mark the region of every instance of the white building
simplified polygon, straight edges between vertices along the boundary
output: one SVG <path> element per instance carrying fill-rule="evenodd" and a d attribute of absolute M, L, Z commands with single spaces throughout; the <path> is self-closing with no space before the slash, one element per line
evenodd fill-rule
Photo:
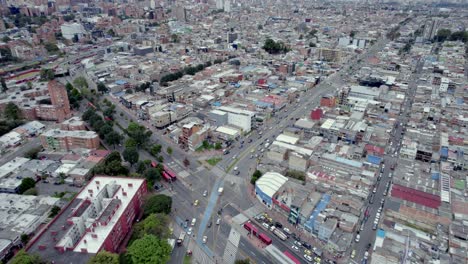
<path fill-rule="evenodd" d="M 224 107 L 219 107 L 217 110 L 228 113 L 228 124 L 237 127 L 241 128 L 241 129 L 243 133 L 247 133 L 251 131 L 253 121 L 255 117 L 255 113 L 251 111 L 236 108 L 232 107 L 222 106 Z"/>
<path fill-rule="evenodd" d="M 78 23 L 66 23 L 61 25 L 61 32 L 64 38 L 68 40 L 71 40 L 76 37 L 75 36 L 79 39 L 80 39 L 85 35 L 87 34 L 86 30 L 84 29 L 83 25 L 82 25 Z"/>

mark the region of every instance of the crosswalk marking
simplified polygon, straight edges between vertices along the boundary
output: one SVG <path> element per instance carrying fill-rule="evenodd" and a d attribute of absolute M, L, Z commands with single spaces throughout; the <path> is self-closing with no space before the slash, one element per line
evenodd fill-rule
<path fill-rule="evenodd" d="M 240 240 L 240 234 L 238 231 L 231 229 L 226 246 L 223 257 L 223 263 L 229 264 L 233 264 L 235 261 Z"/>

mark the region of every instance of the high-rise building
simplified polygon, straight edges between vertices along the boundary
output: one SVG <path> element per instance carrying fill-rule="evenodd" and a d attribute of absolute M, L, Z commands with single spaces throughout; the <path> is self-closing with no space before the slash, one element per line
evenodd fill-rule
<path fill-rule="evenodd" d="M 62 121 L 71 116 L 70 104 L 69 101 L 68 97 L 67 92 L 64 85 L 54 80 L 53 80 L 48 83 L 48 87 L 49 95 L 51 99 L 52 106 L 53 106 L 58 109 L 57 110 L 57 115 L 58 115 L 56 119 L 61 122 Z"/>

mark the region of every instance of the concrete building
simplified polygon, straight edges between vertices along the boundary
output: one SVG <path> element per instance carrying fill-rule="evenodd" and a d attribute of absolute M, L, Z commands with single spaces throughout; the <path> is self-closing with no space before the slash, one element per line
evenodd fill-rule
<path fill-rule="evenodd" d="M 319 59 L 324 61 L 331 62 L 337 62 L 337 63 L 341 62 L 341 50 L 337 49 L 335 49 L 321 48 L 319 51 Z"/>
<path fill-rule="evenodd" d="M 232 107 L 228 107 L 224 106 L 223 107 L 219 107 L 217 110 L 228 113 L 228 123 L 229 125 L 241 128 L 241 129 L 243 133 L 247 133 L 251 131 L 252 125 L 254 124 L 255 120 L 255 113 L 251 111 L 241 109 Z"/>
<path fill-rule="evenodd" d="M 335 218 L 326 218 L 328 217 L 322 214 L 319 214 L 315 219 L 314 227 L 313 232 L 314 233 L 318 236 L 318 238 L 324 241 L 327 241 L 331 236 L 335 230 L 337 226 L 338 220 Z"/>
<path fill-rule="evenodd" d="M 140 56 L 144 56 L 153 52 L 154 52 L 154 48 L 150 46 L 141 46 L 139 47 L 134 47 L 133 52 L 134 50 L 134 54 Z"/>
<path fill-rule="evenodd" d="M 45 222 L 48 217 L 51 208 L 59 202 L 59 198 L 41 196 L 23 195 L 0 193 L 0 260 L 4 260 L 5 256 L 9 254 L 13 247 L 22 244 L 20 235 L 25 234 L 29 235 L 34 233 L 39 226 Z"/>
<path fill-rule="evenodd" d="M 144 196 L 147 191 L 145 179 L 120 177 L 95 176 L 79 193 L 51 222 L 47 224 L 29 244 L 26 250 L 31 253 L 39 254 L 43 259 L 60 263 L 68 262 L 71 258 L 76 264 L 87 263 L 91 255 L 103 250 L 111 252 L 117 252 L 122 242 L 130 230 L 134 221 L 140 214 Z"/>
<path fill-rule="evenodd" d="M 228 122 L 228 113 L 223 111 L 217 110 L 216 109 L 211 111 L 208 114 L 209 118 L 212 122 L 213 125 L 218 126 L 223 126 L 227 124 Z"/>
<path fill-rule="evenodd" d="M 87 33 L 85 29 L 82 24 L 76 23 L 66 23 L 61 25 L 61 31 L 62 35 L 65 39 L 70 40 L 76 39 L 79 40 L 84 37 Z"/>
<path fill-rule="evenodd" d="M 91 149 L 95 149 L 99 148 L 100 144 L 100 140 L 98 134 L 93 131 L 72 131 L 53 129 L 43 133 L 40 137 L 41 143 L 44 148 L 48 150 L 67 151 L 80 148 Z"/>
<path fill-rule="evenodd" d="M 80 119 L 82 118 L 78 117 L 73 117 L 67 120 L 66 120 L 60 124 L 60 129 L 62 130 L 73 131 L 86 130 L 85 122 Z"/>

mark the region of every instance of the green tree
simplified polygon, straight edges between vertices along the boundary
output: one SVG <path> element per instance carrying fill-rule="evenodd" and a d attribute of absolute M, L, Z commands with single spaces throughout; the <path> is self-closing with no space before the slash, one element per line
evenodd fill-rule
<path fill-rule="evenodd" d="M 122 154 L 125 161 L 129 162 L 131 165 L 132 167 L 133 165 L 133 164 L 137 163 L 139 159 L 139 155 L 138 151 L 134 148 L 125 148 L 125 149 Z"/>
<path fill-rule="evenodd" d="M 439 29 L 435 37 L 434 36 L 435 41 L 439 42 L 443 42 L 449 38 L 451 34 L 451 30 L 447 29 Z"/>
<path fill-rule="evenodd" d="M 171 212 L 172 202 L 172 198 L 163 194 L 156 194 L 158 195 L 151 196 L 146 200 L 143 206 L 144 210 L 144 215 L 145 217 L 151 214 L 156 213 L 163 213 L 168 214 Z"/>
<path fill-rule="evenodd" d="M 112 126 L 106 123 L 101 127 L 99 128 L 98 133 L 101 137 L 101 138 L 105 138 L 106 135 L 113 131 L 113 130 Z"/>
<path fill-rule="evenodd" d="M 215 149 L 218 150 L 222 149 L 222 144 L 220 142 L 216 142 L 215 145 Z"/>
<path fill-rule="evenodd" d="M 148 166 L 145 161 L 139 161 L 136 166 L 136 172 L 141 174 L 145 172 L 145 171 L 148 167 Z"/>
<path fill-rule="evenodd" d="M 266 51 L 271 54 L 286 53 L 291 50 L 288 49 L 285 44 L 281 42 L 276 42 L 270 38 L 267 38 L 264 44 L 263 49 Z"/>
<path fill-rule="evenodd" d="M 49 216 L 50 217 L 55 217 L 61 210 L 62 209 L 58 206 L 56 206 L 54 205 L 51 209 Z"/>
<path fill-rule="evenodd" d="M 234 264 L 250 264 L 250 260 L 249 259 L 245 259 L 239 260 L 239 259 L 235 261 Z"/>
<path fill-rule="evenodd" d="M 27 177 L 25 178 L 23 178 L 19 187 L 19 193 L 22 194 L 27 190 L 33 188 L 34 188 L 36 183 L 34 179 Z"/>
<path fill-rule="evenodd" d="M 170 155 L 172 155 L 173 151 L 174 150 L 170 147 L 167 147 L 167 153 Z"/>
<path fill-rule="evenodd" d="M 42 264 L 47 263 L 41 259 L 39 255 L 35 254 L 30 254 L 28 253 L 23 249 L 17 253 L 11 261 L 10 263 L 13 264 Z"/>
<path fill-rule="evenodd" d="M 55 73 L 53 69 L 42 69 L 40 73 L 40 78 L 42 81 L 46 81 L 53 80 L 55 77 Z"/>
<path fill-rule="evenodd" d="M 85 121 L 89 121 L 95 114 L 96 116 L 95 110 L 91 108 L 89 108 L 83 113 L 82 118 Z"/>
<path fill-rule="evenodd" d="M 128 138 L 125 142 L 124 146 L 126 147 L 124 148 L 136 148 L 137 146 L 137 142 L 132 138 Z"/>
<path fill-rule="evenodd" d="M 57 45 L 53 43 L 48 42 L 44 44 L 44 48 L 46 49 L 49 54 L 55 54 L 59 52 L 60 51 Z"/>
<path fill-rule="evenodd" d="M 135 240 L 128 248 L 128 253 L 131 257 L 133 263 L 137 263 L 165 264 L 169 262 L 172 249 L 166 240 L 162 240 L 153 235 L 145 235 L 143 238 Z"/>
<path fill-rule="evenodd" d="M 105 162 L 106 165 L 109 164 L 114 161 L 121 162 L 122 162 L 122 159 L 120 153 L 118 151 L 114 151 L 112 152 L 106 157 Z"/>
<path fill-rule="evenodd" d="M 27 151 L 24 155 L 25 158 L 33 159 L 37 159 L 38 158 L 38 154 L 42 149 L 42 147 L 35 147 L 37 148 L 33 148 Z"/>
<path fill-rule="evenodd" d="M 162 155 L 159 155 L 157 158 L 158 162 L 162 162 L 160 163 L 164 162 L 164 159 Z"/>
<path fill-rule="evenodd" d="M 82 77 L 82 76 L 75 78 L 73 82 L 73 84 L 77 87 L 81 89 L 82 88 L 88 88 L 88 84 L 86 78 Z"/>
<path fill-rule="evenodd" d="M 152 134 L 153 133 L 145 128 L 145 127 L 138 124 L 134 122 L 130 122 L 130 123 L 127 128 L 127 132 L 129 136 L 130 137 L 135 140 L 136 144 L 137 142 L 137 147 L 139 147 L 146 143 L 148 141 Z"/>
<path fill-rule="evenodd" d="M 162 146 L 158 144 L 156 144 L 152 146 L 150 150 L 151 155 L 156 157 L 161 151 Z"/>
<path fill-rule="evenodd" d="M 119 264 L 119 255 L 114 253 L 112 253 L 105 251 L 101 251 L 89 259 L 88 264 Z"/>
<path fill-rule="evenodd" d="M 258 170 L 256 170 L 253 174 L 251 178 L 251 184 L 255 184 L 256 181 L 262 176 L 262 172 Z"/>
<path fill-rule="evenodd" d="M 21 233 L 20 239 L 23 245 L 26 245 L 28 242 L 30 238 L 27 234 L 23 233 L 22 235 Z"/>
<path fill-rule="evenodd" d="M 73 85 L 71 83 L 67 82 L 65 86 L 66 90 L 70 91 L 74 89 Z"/>
<path fill-rule="evenodd" d="M 104 116 L 111 118 L 113 118 L 113 114 L 115 113 L 115 107 L 113 104 L 112 106 L 105 109 L 103 113 Z"/>
<path fill-rule="evenodd" d="M 8 89 L 5 79 L 2 77 L 1 76 L 0 81 L 1 85 L 2 93 L 5 93 Z"/>
<path fill-rule="evenodd" d="M 158 169 L 154 168 L 149 168 L 145 170 L 143 174 L 143 178 L 144 176 L 150 184 L 153 185 L 155 182 L 160 180 L 161 178 L 161 173 Z"/>
<path fill-rule="evenodd" d="M 102 93 L 102 94 L 107 92 L 108 90 L 108 89 L 104 83 L 100 82 L 97 85 L 97 90 Z"/>
<path fill-rule="evenodd" d="M 11 38 L 7 37 L 9 36 L 5 36 L 2 38 L 2 42 L 8 43 L 7 42 L 11 41 Z"/>
<path fill-rule="evenodd" d="M 5 107 L 3 115 L 5 119 L 10 120 L 20 120 L 22 119 L 22 115 L 21 111 L 17 105 L 11 102 L 9 102 Z"/>
<path fill-rule="evenodd" d="M 142 221 L 134 225 L 133 232 L 131 240 L 134 240 L 142 238 L 148 234 L 153 235 L 161 239 L 165 239 L 169 238 L 170 234 L 169 226 L 170 222 L 169 216 L 165 214 L 151 214 Z"/>

